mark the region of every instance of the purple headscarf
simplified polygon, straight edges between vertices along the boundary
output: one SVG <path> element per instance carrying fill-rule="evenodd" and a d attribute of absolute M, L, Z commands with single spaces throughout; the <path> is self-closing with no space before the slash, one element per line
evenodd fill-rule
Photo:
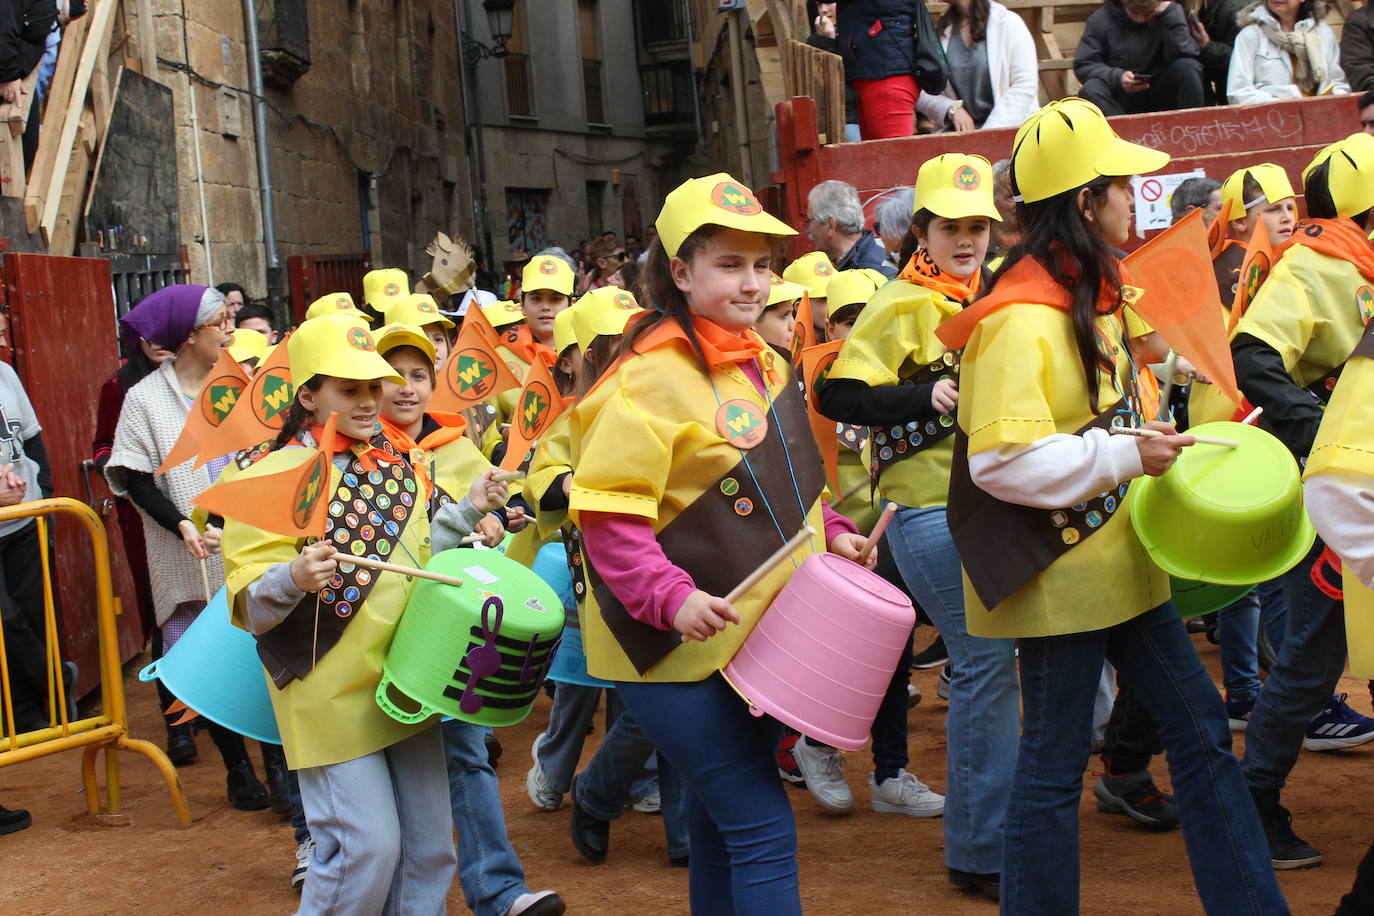
<path fill-rule="evenodd" d="M 198 326 L 197 318 L 202 309 L 208 287 L 199 285 L 179 285 L 166 286 L 150 294 L 120 319 L 123 328 L 136 335 L 174 353 L 185 343 Z"/>

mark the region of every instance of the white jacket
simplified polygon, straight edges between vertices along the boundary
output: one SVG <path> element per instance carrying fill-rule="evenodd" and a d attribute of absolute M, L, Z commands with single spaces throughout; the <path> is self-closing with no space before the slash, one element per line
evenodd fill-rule
<path fill-rule="evenodd" d="M 982 127 L 986 129 L 995 128 L 1018 127 L 1039 108 L 1038 91 L 1039 83 L 1038 60 L 1031 34 L 1020 16 L 994 0 L 989 5 L 989 14 L 985 39 L 994 106 Z M 921 92 L 917 102 L 917 111 L 934 121 L 938 130 L 949 129 L 945 120 L 951 105 L 956 99 L 952 85 L 947 85 L 943 93 L 938 95 Z M 952 34 L 952 28 L 947 28 L 941 38 L 947 50 Z"/>
<path fill-rule="evenodd" d="M 1234 41 L 1227 82 L 1228 101 L 1234 105 L 1301 97 L 1301 93 L 1294 81 L 1293 66 L 1289 55 L 1268 39 L 1257 22 L 1264 19 L 1277 27 L 1278 22 L 1262 3 L 1248 14 L 1249 23 L 1242 28 Z M 1327 78 L 1318 88 L 1318 94 L 1345 94 L 1351 91 L 1340 64 L 1338 42 L 1332 29 L 1318 19 L 1306 18 L 1295 23 L 1294 32 L 1314 32 L 1321 47 Z"/>

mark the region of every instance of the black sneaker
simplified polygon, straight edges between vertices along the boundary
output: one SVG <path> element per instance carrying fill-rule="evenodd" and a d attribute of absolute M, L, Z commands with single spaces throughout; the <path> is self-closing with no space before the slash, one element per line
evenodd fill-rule
<path fill-rule="evenodd" d="M 256 775 L 250 762 L 243 760 L 227 770 L 227 798 L 233 808 L 244 811 L 254 811 L 266 809 L 270 804 L 269 794 Z"/>
<path fill-rule="evenodd" d="M 912 657 L 912 664 L 914 668 L 924 670 L 944 666 L 949 660 L 947 650 L 942 636 L 937 636 L 936 640 L 928 647 Z"/>
<path fill-rule="evenodd" d="M 1270 811 L 1260 810 L 1259 814 L 1270 850 L 1273 867 L 1277 870 L 1305 869 L 1320 866 L 1323 862 L 1323 854 L 1297 836 L 1291 827 L 1292 815 L 1283 805 L 1275 805 Z"/>
<path fill-rule="evenodd" d="M 980 874 L 949 868 L 948 875 L 950 883 L 964 892 L 981 894 L 994 900 L 1000 900 L 1000 873 Z"/>
<path fill-rule="evenodd" d="M 177 767 L 186 766 L 196 759 L 198 753 L 190 724 L 168 725 L 167 755 L 173 765 Z"/>
<path fill-rule="evenodd" d="M 1141 824 L 1156 829 L 1169 829 L 1177 826 L 1179 819 L 1178 812 L 1172 796 L 1162 792 L 1154 783 L 1148 771 L 1144 771 L 1118 776 L 1104 774 L 1095 785 L 1093 791 L 1098 801 L 1099 812 L 1124 814 Z"/>
<path fill-rule="evenodd" d="M 28 828 L 32 823 L 32 818 L 28 810 L 16 809 L 10 809 L 0 806 L 0 835 L 11 834 Z"/>

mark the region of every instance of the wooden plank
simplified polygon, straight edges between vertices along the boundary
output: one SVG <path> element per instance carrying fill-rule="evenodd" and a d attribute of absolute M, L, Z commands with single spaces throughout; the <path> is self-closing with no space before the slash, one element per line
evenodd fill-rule
<path fill-rule="evenodd" d="M 71 256 L 74 252 L 80 211 L 85 196 L 86 184 L 91 165 L 95 131 L 95 115 L 92 106 L 88 103 L 76 121 L 78 134 L 69 152 L 59 196 L 55 198 L 55 219 L 48 233 L 50 254 L 61 256 Z"/>
<path fill-rule="evenodd" d="M 37 115 L 31 111 L 38 70 L 36 66 L 22 84 L 25 90 L 19 103 L 0 105 L 0 118 L 8 128 L 0 124 L 0 197 L 22 198 L 27 188 L 22 139 L 27 117 Z"/>
<path fill-rule="evenodd" d="M 26 229 L 30 233 L 38 232 L 43 204 L 43 196 L 50 180 L 57 145 L 60 138 L 75 75 L 90 17 L 89 15 L 73 21 L 63 33 L 54 75 L 49 87 L 48 102 L 44 113 L 37 152 L 25 200 Z"/>
<path fill-rule="evenodd" d="M 157 79 L 157 60 L 155 27 L 153 17 L 152 0 L 137 0 L 136 9 L 137 49 L 142 65 L 142 74 L 152 79 Z"/>
<path fill-rule="evenodd" d="M 22 82 L 23 91 L 19 102 L 0 104 L 0 120 L 8 124 L 10 134 L 15 137 L 21 136 L 24 131 L 26 123 L 32 107 L 39 68 L 35 68 Z"/>
<path fill-rule="evenodd" d="M 104 37 L 98 52 L 91 82 L 91 94 L 93 102 L 97 132 L 102 136 L 108 122 L 111 104 L 110 57 L 110 45 L 113 28 Z"/>

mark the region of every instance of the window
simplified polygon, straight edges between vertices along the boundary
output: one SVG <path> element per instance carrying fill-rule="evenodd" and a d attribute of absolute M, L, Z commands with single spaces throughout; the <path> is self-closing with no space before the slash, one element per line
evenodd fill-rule
<path fill-rule="evenodd" d="M 606 181 L 585 181 L 587 210 L 587 224 L 589 237 L 599 236 L 604 230 L 605 226 L 603 208 L 603 203 L 606 185 Z"/>
<path fill-rule="evenodd" d="M 269 87 L 286 92 L 310 67 L 309 33 L 306 0 L 258 0 L 257 15 L 260 38 L 260 57 L 264 81 Z"/>
<path fill-rule="evenodd" d="M 644 102 L 645 127 L 663 127 L 682 124 L 694 125 L 696 116 L 693 103 L 694 82 L 688 61 L 659 64 L 641 69 L 640 73 Z"/>
<path fill-rule="evenodd" d="M 505 188 L 507 207 L 507 238 L 512 255 L 521 250 L 528 255 L 546 246 L 545 240 L 548 191 L 536 189 Z"/>
<path fill-rule="evenodd" d="M 597 0 L 579 0 L 578 7 L 584 93 L 587 122 L 595 124 L 606 124 L 602 87 L 600 54 L 596 24 L 597 14 Z"/>
<path fill-rule="evenodd" d="M 642 41 L 645 45 L 660 43 L 686 41 L 689 33 L 688 24 L 689 11 L 682 0 L 636 0 Z"/>
<path fill-rule="evenodd" d="M 517 4 L 514 11 L 511 36 L 507 43 L 508 54 L 501 61 L 503 69 L 506 92 L 507 111 L 509 116 L 531 117 L 535 116 L 530 60 L 526 47 L 522 4 Z"/>

